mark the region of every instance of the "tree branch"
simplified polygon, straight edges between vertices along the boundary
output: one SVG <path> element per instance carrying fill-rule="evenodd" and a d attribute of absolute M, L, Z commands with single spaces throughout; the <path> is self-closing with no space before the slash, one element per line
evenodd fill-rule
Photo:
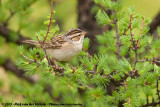
<path fill-rule="evenodd" d="M 52 19 L 53 9 L 53 0 L 51 0 L 51 9 L 50 18 L 48 26 L 47 32 L 44 38 L 43 42 L 44 44 L 46 40 L 49 32 L 51 23 L 52 23 Z"/>
<path fill-rule="evenodd" d="M 160 104 L 159 100 L 158 102 L 154 102 L 143 105 L 142 107 L 153 106 L 158 106 Z"/>
<path fill-rule="evenodd" d="M 27 57 L 22 53 L 21 52 L 21 56 L 28 60 L 29 62 L 30 60 L 29 64 L 31 64 L 33 62 L 37 63 L 37 66 L 40 66 L 40 62 L 38 62 L 35 58 L 34 60 L 30 59 Z"/>
<path fill-rule="evenodd" d="M 133 30 L 132 25 L 132 20 L 134 19 L 133 14 L 133 13 L 130 14 L 129 27 L 131 37 L 130 41 L 132 41 L 132 47 L 131 47 L 134 52 L 135 52 L 134 61 L 134 69 L 135 69 L 137 61 L 137 57 L 138 55 L 137 51 L 139 47 L 139 45 L 140 39 L 136 41 L 134 39 L 134 35 L 132 31 Z M 137 42 L 137 43 L 136 44 L 136 42 Z"/>
<path fill-rule="evenodd" d="M 10 71 L 17 76 L 17 77 L 22 78 L 29 82 L 29 83 L 34 84 L 38 81 L 38 78 L 33 77 L 31 78 L 27 76 L 25 76 L 25 72 L 27 72 L 21 69 L 18 69 L 18 68 L 13 62 L 8 59 L 6 59 L 4 63 L 0 65 L 4 67 L 6 72 L 9 70 Z M 52 87 L 50 85 L 46 85 L 48 86 L 44 87 L 45 90 L 44 91 L 48 93 L 51 97 L 52 98 L 54 98 L 52 94 Z"/>
<path fill-rule="evenodd" d="M 10 10 L 10 15 L 6 20 L 4 23 L 5 26 L 8 25 L 9 20 L 15 15 L 15 12 L 12 12 L 12 10 Z"/>
<path fill-rule="evenodd" d="M 43 44 L 40 39 L 39 40 L 38 36 L 36 36 L 41 47 L 44 51 L 45 55 L 45 59 L 46 58 L 48 62 L 48 66 L 52 65 L 51 64 L 50 60 L 47 54 L 45 44 L 44 46 L 44 42 Z M 53 0 L 51 0 L 51 1 L 52 1 Z"/>
<path fill-rule="evenodd" d="M 118 30 L 117 19 L 115 22 L 115 26 L 116 38 L 116 42 L 117 50 L 116 55 L 117 53 L 117 59 L 119 60 L 121 57 L 120 48 L 121 48 L 120 35 L 118 34 Z"/>
<path fill-rule="evenodd" d="M 152 21 L 150 25 L 150 30 L 149 31 L 152 35 L 153 33 L 156 29 L 159 25 L 160 27 L 160 11 L 157 15 Z"/>
<path fill-rule="evenodd" d="M 0 26 L 0 36 L 4 37 L 5 38 L 7 42 L 13 42 L 19 45 L 22 45 L 24 43 L 22 41 L 30 39 L 28 38 L 27 38 L 20 34 L 18 34 L 18 39 L 16 40 L 12 40 L 11 37 L 12 36 L 11 33 L 13 32 L 15 32 L 9 29 L 8 29 L 4 24 Z M 29 44 L 29 47 L 34 47 L 34 45 Z"/>
<path fill-rule="evenodd" d="M 36 79 L 35 78 L 31 78 L 24 75 L 25 73 L 25 71 L 21 69 L 18 69 L 18 68 L 13 62 L 8 59 L 6 59 L 4 63 L 0 65 L 4 67 L 7 72 L 8 70 L 15 74 L 17 76 L 21 78 L 23 78 L 29 82 L 31 83 L 35 83 L 36 81 Z"/>
<path fill-rule="evenodd" d="M 93 55 L 97 50 L 98 43 L 96 39 L 96 35 L 100 34 L 104 31 L 106 31 L 106 30 L 111 28 L 111 26 L 106 26 L 102 27 L 98 26 L 95 18 L 95 14 L 94 14 L 91 12 L 92 8 L 95 4 L 94 4 L 93 0 L 78 0 L 78 28 L 79 28 L 87 32 L 87 33 L 86 37 L 90 38 L 90 46 L 88 50 L 88 53 L 89 51 L 90 55 Z M 111 14 L 111 11 L 107 11 L 107 14 Z"/>

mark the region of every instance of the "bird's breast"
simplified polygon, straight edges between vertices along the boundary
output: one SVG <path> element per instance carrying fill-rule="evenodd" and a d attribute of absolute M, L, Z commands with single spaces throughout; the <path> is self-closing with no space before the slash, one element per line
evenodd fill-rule
<path fill-rule="evenodd" d="M 83 44 L 81 43 L 72 44 L 67 42 L 59 49 L 47 49 L 47 51 L 50 55 L 52 57 L 58 60 L 59 61 L 68 61 L 75 56 L 82 50 Z"/>

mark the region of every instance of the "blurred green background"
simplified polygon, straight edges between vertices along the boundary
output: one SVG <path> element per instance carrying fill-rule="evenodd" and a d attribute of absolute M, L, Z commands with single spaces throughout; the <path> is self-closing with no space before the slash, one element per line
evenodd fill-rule
<path fill-rule="evenodd" d="M 57 0 L 54 6 L 54 8 L 56 11 L 55 17 L 61 27 L 60 28 L 65 31 L 69 29 L 77 27 L 77 0 Z M 22 34 L 25 36 L 33 37 L 31 36 L 35 34 L 35 32 L 36 32 L 45 27 L 43 23 L 50 11 L 50 6 L 49 1 L 47 2 L 44 0 L 38 0 L 36 3 L 31 6 L 32 10 L 32 12 L 30 16 L 25 22 L 27 22 L 30 24 L 26 28 L 22 30 Z M 155 1 L 149 0 L 126 0 L 124 3 L 124 9 L 125 9 L 129 6 L 134 6 L 137 13 L 143 15 L 147 17 L 154 18 L 156 15 L 160 10 L 160 0 L 153 0 Z M 13 30 L 18 30 L 18 27 L 16 23 L 19 21 L 16 16 L 10 21 L 10 28 L 15 29 Z"/>
<path fill-rule="evenodd" d="M 31 6 L 30 11 L 32 11 L 31 15 L 29 17 L 23 18 L 22 19 L 17 15 L 14 16 L 9 22 L 9 29 L 11 29 L 15 31 L 18 31 L 19 29 L 23 29 L 20 32 L 23 36 L 33 38 L 31 37 L 35 36 L 35 32 L 37 32 L 41 30 L 42 29 L 47 29 L 47 27 L 43 24 L 44 22 L 47 18 L 46 17 L 50 12 L 50 1 L 48 0 L 39 0 Z M 3 67 L 0 67 L 0 100 L 2 96 L 9 102 L 12 101 L 18 101 L 22 100 L 23 96 L 20 93 L 24 86 L 29 87 L 30 87 L 30 84 L 24 80 L 20 79 L 10 72 L 5 72 Z M 77 26 L 77 15 L 78 17 L 77 10 L 77 0 L 56 0 L 55 4 L 54 5 L 54 9 L 57 13 L 52 17 L 55 17 L 57 23 L 58 23 L 62 32 L 66 31 L 72 28 L 78 27 Z M 124 9 L 125 9 L 129 6 L 134 6 L 136 12 L 152 19 L 155 17 L 160 10 L 160 0 L 126 0 L 124 6 L 125 4 Z M 4 39 L 3 45 L 0 46 L 0 55 L 3 56 L 8 57 L 14 62 L 16 62 L 16 60 L 20 55 L 20 53 L 18 53 L 18 45 L 17 45 L 13 43 L 5 43 L 5 39 L 1 37 L 0 39 Z M 20 26 L 19 23 L 24 23 L 23 27 Z M 3 3 L 7 2 L 7 0 L 2 0 L 2 4 Z M 16 93 L 12 90 L 18 90 Z M 6 16 L 9 15 L 6 11 Z M 20 84 L 16 86 L 15 84 Z"/>

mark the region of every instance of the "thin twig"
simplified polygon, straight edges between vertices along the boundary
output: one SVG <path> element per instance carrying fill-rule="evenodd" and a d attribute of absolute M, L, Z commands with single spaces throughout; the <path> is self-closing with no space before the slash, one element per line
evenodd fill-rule
<path fill-rule="evenodd" d="M 159 100 L 158 102 L 150 103 L 144 105 L 141 107 L 153 106 L 158 106 L 160 104 Z"/>
<path fill-rule="evenodd" d="M 4 23 L 5 27 L 7 25 L 9 21 L 15 14 L 15 12 L 10 11 L 10 15 L 6 20 Z"/>
<path fill-rule="evenodd" d="M 147 61 L 155 63 L 153 62 L 157 63 L 160 63 L 160 61 L 153 59 L 147 60 L 149 59 L 145 59 L 141 60 L 137 60 L 137 62 L 143 62 Z"/>
<path fill-rule="evenodd" d="M 116 15 L 114 16 L 116 17 L 113 21 L 110 22 L 113 23 L 115 26 L 116 39 L 116 43 L 117 51 L 116 53 L 118 61 L 121 57 L 120 49 L 122 44 L 121 45 L 120 36 L 118 32 L 118 28 L 117 21 L 119 20 L 115 19 L 117 18 L 116 14 L 116 11 L 112 10 L 112 14 Z"/>
<path fill-rule="evenodd" d="M 43 42 L 44 44 L 46 40 L 49 32 L 51 23 L 52 23 L 52 19 L 53 9 L 53 0 L 51 0 L 51 9 L 50 18 L 48 26 L 47 32 L 44 38 Z"/>
<path fill-rule="evenodd" d="M 146 104 L 141 107 L 153 106 L 151 107 L 156 106 L 160 104 L 160 98 L 159 91 L 158 86 L 159 88 L 158 80 L 157 78 L 157 82 L 156 86 L 158 98 L 159 101 L 155 102 L 154 99 L 154 97 L 152 97 L 152 102 L 150 104 L 149 101 L 148 96 L 147 98 L 146 101 L 147 99 L 147 104 Z"/>
<path fill-rule="evenodd" d="M 3 24 L 6 26 L 11 18 L 18 12 L 16 11 L 10 10 L 10 15 Z M 26 11 L 24 10 L 28 9 L 28 7 L 30 7 L 35 1 L 32 2 L 27 5 L 27 7 L 27 8 L 24 8 L 23 11 Z M 1 3 L 1 0 L 0 1 L 0 3 Z M 0 4 L 0 5 L 1 5 L 1 4 Z"/>
<path fill-rule="evenodd" d="M 141 29 L 140 27 L 140 32 L 142 36 L 142 29 L 144 28 L 145 24 L 145 17 L 143 17 L 143 23 Z"/>
<path fill-rule="evenodd" d="M 145 60 L 137 60 L 137 62 L 144 62 L 148 60 L 143 59 Z"/>
<path fill-rule="evenodd" d="M 147 98 L 146 101 L 147 99 L 147 104 L 149 104 L 149 98 L 147 96 Z"/>
<path fill-rule="evenodd" d="M 157 84 L 156 85 L 158 98 L 158 99 L 160 103 L 160 99 L 159 88 L 159 82 L 157 78 Z"/>
<path fill-rule="evenodd" d="M 130 97 L 128 95 L 128 103 L 130 107 Z"/>
<path fill-rule="evenodd" d="M 152 34 L 153 34 L 155 30 L 156 30 L 159 25 L 160 27 L 160 10 L 159 12 L 156 16 L 152 21 L 150 24 L 150 28 L 149 32 Z"/>
<path fill-rule="evenodd" d="M 37 59 L 33 60 L 29 58 L 22 53 L 21 52 L 21 56 L 28 60 L 29 62 L 30 60 L 29 64 L 30 63 L 34 62 L 38 64 L 39 67 L 40 64 L 41 63 L 36 60 Z"/>
<path fill-rule="evenodd" d="M 41 47 L 44 51 L 45 55 L 45 59 L 46 58 L 48 62 L 48 66 L 52 65 L 51 64 L 50 60 L 47 54 L 45 45 L 44 45 L 38 37 L 39 36 L 36 36 Z"/>
<path fill-rule="evenodd" d="M 133 40 L 134 34 L 132 32 L 132 25 L 133 13 L 131 13 L 130 16 L 129 26 L 131 37 L 132 42 Z"/>
<path fill-rule="evenodd" d="M 91 57 L 91 56 L 87 50 L 83 47 L 83 49 L 87 54 L 90 59 Z"/>
<path fill-rule="evenodd" d="M 120 36 L 118 33 L 118 30 L 117 19 L 115 22 L 115 28 L 116 36 L 116 40 L 117 52 L 116 51 L 117 55 L 117 56 L 118 61 L 121 57 L 120 50 L 121 47 Z"/>
<path fill-rule="evenodd" d="M 126 33 L 129 28 L 129 25 L 127 29 L 124 29 L 123 35 L 126 35 Z"/>
<path fill-rule="evenodd" d="M 34 83 L 38 80 L 37 75 L 36 77 L 32 77 L 26 76 L 24 75 L 26 71 L 23 70 L 17 67 L 18 66 L 14 64 L 11 60 L 7 58 L 4 62 L 5 63 L 1 63 L 0 66 L 1 66 L 5 69 L 5 73 L 6 72 L 10 71 L 11 72 L 20 78 L 23 78 L 29 82 L 33 84 Z"/>
<path fill-rule="evenodd" d="M 124 87 L 127 91 L 127 88 L 128 90 L 126 80 L 124 80 Z M 129 105 L 130 106 L 131 105 L 130 98 L 128 95 L 127 102 Z"/>
<path fill-rule="evenodd" d="M 86 87 L 87 89 L 91 89 L 92 87 L 86 84 L 80 83 L 81 85 Z M 77 80 L 77 82 L 78 82 L 78 81 Z"/>
<path fill-rule="evenodd" d="M 132 27 L 132 21 L 134 17 L 133 18 L 133 13 L 130 14 L 129 26 L 131 38 L 132 44 L 132 49 L 135 53 L 134 60 L 134 69 L 135 69 L 137 61 L 138 54 L 137 51 L 139 46 L 140 40 L 136 41 L 134 39 L 134 35 L 132 31 L 133 30 Z M 137 45 L 136 43 L 137 41 Z"/>

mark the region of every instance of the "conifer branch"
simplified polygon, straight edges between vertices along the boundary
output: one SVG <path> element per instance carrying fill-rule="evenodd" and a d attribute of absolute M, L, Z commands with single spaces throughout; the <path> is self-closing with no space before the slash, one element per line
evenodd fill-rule
<path fill-rule="evenodd" d="M 158 101 L 160 102 L 160 96 L 159 91 L 160 93 L 159 88 L 159 77 L 157 80 L 156 87 L 157 91 L 156 89 L 158 97 Z"/>
<path fill-rule="evenodd" d="M 133 48 L 129 48 L 129 50 L 131 49 L 135 52 L 134 63 L 134 68 L 133 70 L 129 69 L 129 70 L 127 69 L 128 72 L 123 72 L 123 74 L 119 73 L 117 73 L 118 75 L 114 76 L 115 72 L 114 74 L 112 71 L 113 75 L 109 74 L 105 74 L 104 70 L 103 69 L 99 72 L 97 71 L 97 69 L 99 65 L 94 63 L 95 64 L 93 69 L 95 70 L 91 71 L 87 71 L 86 69 L 82 69 L 87 72 L 85 76 L 90 73 L 91 74 L 93 74 L 91 78 L 93 77 L 94 79 L 93 75 L 95 76 L 99 73 L 101 78 L 102 80 L 105 76 L 107 80 L 109 76 L 109 80 L 114 81 L 114 86 L 115 84 L 116 90 L 121 85 L 125 87 L 125 90 L 130 91 L 129 84 L 128 87 L 126 81 L 127 77 L 131 77 L 131 79 L 135 77 L 136 75 L 137 77 L 139 76 L 138 71 L 139 70 L 135 69 L 136 63 L 139 62 L 150 61 L 154 63 L 159 62 L 160 62 L 160 61 L 158 61 L 154 58 L 150 60 L 146 59 L 142 60 L 138 60 L 137 58 L 138 54 L 137 51 L 139 47 L 140 41 L 140 39 L 136 41 L 134 39 L 134 35 L 132 32 L 132 26 L 133 14 L 131 14 L 130 17 L 130 22 L 128 28 L 124 30 L 124 34 L 126 34 L 126 31 L 130 29 L 131 39 Z M 51 0 L 51 6 L 50 23 L 49 21 L 47 32 L 43 40 L 41 40 L 36 36 L 41 47 L 44 51 L 45 55 L 46 60 L 47 59 L 49 67 L 51 64 L 52 68 L 56 68 L 55 67 L 52 63 L 47 54 L 45 45 L 44 45 L 46 40 L 49 33 L 49 30 L 51 25 L 53 9 L 53 0 Z M 121 45 L 120 36 L 118 32 L 117 20 L 114 20 L 113 23 L 114 25 L 115 23 L 116 41 L 117 52 L 114 52 L 118 55 L 117 56 L 113 55 L 119 60 L 121 58 L 121 54 L 120 51 Z M 59 76 L 62 76 L 64 73 L 65 71 L 62 67 L 61 71 L 60 69 L 55 69 L 53 73 L 54 73 Z M 152 99 L 152 103 L 149 103 L 149 100 L 147 96 L 147 102 L 146 106 L 152 105 L 152 106 L 159 103 L 160 102 L 155 102 L 154 96 Z M 127 95 L 126 100 L 125 98 L 126 104 L 127 102 L 129 106 L 132 106 L 131 100 L 132 102 L 132 97 L 129 96 L 131 95 Z M 98 86 L 90 87 L 87 83 L 83 84 L 84 83 L 78 83 L 79 81 L 74 82 L 79 84 L 76 85 L 84 86 L 91 89 L 96 87 Z M 30 61 L 29 63 L 35 62 L 36 63 L 37 63 L 36 60 L 33 60 L 27 57 L 22 54 L 21 56 L 25 58 Z M 52 89 L 52 87 L 50 87 L 47 89 L 51 97 L 53 98 Z M 84 49 L 84 51 L 88 54 L 89 60 L 92 56 L 88 53 L 88 51 Z M 160 100 L 159 93 L 160 90 L 157 88 L 157 93 L 159 101 Z M 76 74 L 75 70 L 70 67 L 72 70 L 70 73 L 74 74 L 75 72 Z M 71 89 L 71 85 L 72 84 L 68 83 L 68 89 Z M 73 75 L 67 74 L 63 76 L 71 77 Z M 120 77 L 120 81 L 119 80 L 117 81 L 118 76 Z M 158 81 L 157 79 L 157 83 L 156 88 L 157 86 L 158 88 Z M 148 85 L 147 81 L 145 84 L 146 85 Z M 39 65 L 42 62 L 38 62 Z M 121 92 L 121 90 L 119 90 L 117 91 Z M 124 104 L 125 102 L 123 101 L 122 103 Z M 120 82 L 123 82 L 122 85 Z M 99 79 L 98 77 L 97 81 Z M 105 84 L 107 84 L 106 81 Z M 93 84 L 90 85 L 93 86 Z M 112 102 L 113 104 L 115 103 L 113 102 Z M 90 78 L 89 75 L 88 77 Z M 144 26 L 144 23 L 143 24 Z"/>
<path fill-rule="evenodd" d="M 146 104 L 141 107 L 153 106 L 151 107 L 156 106 L 160 105 L 160 101 L 155 102 L 154 99 L 154 97 L 152 97 L 152 101 L 153 102 L 149 103 L 149 98 L 147 97 L 146 101 L 147 99 L 147 104 Z"/>
<path fill-rule="evenodd" d="M 132 32 L 132 25 L 133 13 L 130 14 L 129 26 L 131 38 L 131 41 L 133 41 L 134 34 Z"/>
<path fill-rule="evenodd" d="M 44 44 L 50 31 L 49 32 L 52 21 L 53 9 L 53 0 L 51 0 L 51 8 L 50 17 L 47 30 L 46 35 L 45 34 L 44 38 L 42 42 L 38 37 L 39 36 L 36 36 L 41 47 L 43 49 L 45 54 L 45 58 L 46 58 L 48 62 L 48 66 L 51 66 L 51 61 L 48 56 L 46 50 L 46 48 Z M 52 67 L 53 67 L 53 66 L 52 65 Z"/>
<path fill-rule="evenodd" d="M 30 63 L 34 62 L 38 64 L 38 66 L 40 66 L 40 62 L 39 62 L 35 59 L 33 60 L 29 58 L 22 53 L 21 54 L 22 58 L 23 57 L 29 61 L 31 61 L 27 64 L 32 64 Z"/>
<path fill-rule="evenodd" d="M 0 27 L 0 36 L 4 37 L 6 40 L 6 42 L 11 42 L 15 43 L 19 45 L 22 45 L 23 43 L 23 41 L 28 40 L 30 39 L 26 37 L 23 37 L 25 36 L 19 33 L 17 34 L 18 36 L 17 40 L 14 40 L 10 39 L 10 36 L 12 36 L 11 33 L 15 31 L 11 31 L 13 30 L 7 28 L 3 23 Z M 33 45 L 29 44 L 27 45 L 30 47 L 35 47 Z"/>
<path fill-rule="evenodd" d="M 9 20 L 15 15 L 15 11 L 14 13 L 11 9 L 10 11 L 10 15 L 3 24 L 4 24 L 4 26 L 8 25 Z"/>
<path fill-rule="evenodd" d="M 141 30 L 141 36 L 142 34 L 142 29 L 144 28 L 145 24 L 145 15 L 143 18 L 143 22 L 142 26 L 140 30 Z"/>
<path fill-rule="evenodd" d="M 147 61 L 151 61 L 153 60 L 144 59 L 142 60 L 137 60 L 137 62 L 143 62 Z"/>
<path fill-rule="evenodd" d="M 92 87 L 86 84 L 81 83 L 81 85 L 86 87 L 87 89 L 91 89 Z M 77 82 L 78 82 L 78 81 L 77 80 Z"/>
<path fill-rule="evenodd" d="M 120 51 L 121 45 L 122 45 L 120 40 L 120 36 L 118 32 L 118 28 L 117 21 L 119 21 L 115 18 L 118 17 L 116 15 L 116 11 L 112 10 L 112 12 L 115 16 L 115 17 L 114 21 L 111 21 L 111 24 L 112 22 L 115 26 L 116 40 L 116 44 L 117 50 L 116 55 L 117 53 L 117 58 L 118 60 L 121 59 L 121 55 Z"/>
<path fill-rule="evenodd" d="M 127 91 L 127 88 L 128 90 L 126 80 L 124 80 L 124 87 Z M 130 98 L 128 95 L 127 102 L 129 106 L 131 105 Z"/>
<path fill-rule="evenodd" d="M 47 54 L 45 45 L 44 44 L 38 37 L 37 35 L 36 38 L 37 38 L 39 43 L 41 47 L 44 51 L 45 55 L 45 59 L 46 58 L 48 62 L 48 66 L 52 65 L 51 64 L 50 60 Z"/>
<path fill-rule="evenodd" d="M 160 96 L 159 92 L 160 92 L 158 88 L 159 86 L 159 77 L 158 77 L 156 85 L 156 89 L 157 93 L 156 93 L 158 97 L 158 101 L 156 103 L 153 96 L 152 98 L 152 102 L 150 104 L 149 102 L 149 98 L 147 97 L 146 101 L 147 99 L 147 104 L 146 104 L 141 107 L 154 106 L 160 105 Z"/>
<path fill-rule="evenodd" d="M 53 0 L 51 0 L 51 9 L 50 18 L 48 26 L 47 32 L 44 38 L 43 42 L 44 44 L 46 40 L 49 33 L 50 28 L 52 21 L 53 8 Z"/>
<path fill-rule="evenodd" d="M 10 16 L 7 18 L 5 22 L 3 22 L 3 25 L 6 26 L 8 25 L 8 23 L 13 16 L 18 12 L 16 11 L 10 10 Z M 29 7 L 35 2 L 31 2 L 26 6 Z M 24 10 L 22 11 L 24 11 L 28 8 L 24 8 Z"/>
<path fill-rule="evenodd" d="M 6 59 L 3 64 L 0 64 L 0 66 L 3 66 L 6 72 L 9 71 L 16 75 L 17 77 L 22 78 L 26 80 L 30 83 L 34 83 L 38 80 L 37 79 L 33 77 L 29 77 L 24 75 L 25 73 L 25 71 L 21 69 L 17 69 L 19 68 L 11 61 L 12 60 Z"/>
<path fill-rule="evenodd" d="M 149 100 L 148 95 L 146 101 L 147 99 L 147 106 L 149 104 Z"/>
<path fill-rule="evenodd" d="M 160 61 L 159 61 L 154 58 L 153 59 L 149 59 L 137 60 L 137 62 L 144 62 L 148 61 L 154 63 L 152 64 L 160 63 Z"/>
<path fill-rule="evenodd" d="M 157 27 L 160 26 L 160 10 L 159 12 L 156 16 L 152 21 L 150 25 L 150 30 L 148 31 L 152 34 L 153 34 Z"/>
<path fill-rule="evenodd" d="M 117 22 L 116 22 L 115 26 L 116 36 L 116 40 L 117 50 L 116 54 L 117 52 L 117 59 L 119 60 L 121 58 L 120 49 L 121 48 L 120 35 L 118 33 L 118 29 Z"/>
<path fill-rule="evenodd" d="M 148 103 L 142 106 L 143 107 L 152 106 L 156 106 L 160 105 L 160 104 L 159 100 L 158 102 Z"/>
<path fill-rule="evenodd" d="M 153 106 L 151 107 L 155 106 L 158 106 L 160 104 L 159 100 L 158 102 L 154 102 L 143 105 L 142 107 Z M 152 101 L 154 101 L 153 98 Z"/>
<path fill-rule="evenodd" d="M 132 27 L 132 20 L 134 19 L 133 14 L 133 13 L 130 14 L 129 25 L 130 33 L 131 37 L 130 41 L 132 41 L 132 47 L 131 47 L 134 52 L 135 52 L 134 61 L 134 68 L 135 70 L 135 65 L 136 67 L 138 53 L 137 52 L 139 46 L 140 40 L 136 41 L 134 39 L 134 35 L 132 31 L 133 30 Z M 137 41 L 137 45 L 136 43 Z"/>
<path fill-rule="evenodd" d="M 128 27 L 125 29 L 124 30 L 123 35 L 126 35 L 127 30 L 129 30 L 129 24 Z"/>
<path fill-rule="evenodd" d="M 16 43 L 20 45 L 24 44 L 23 43 L 22 41 L 27 40 L 30 38 L 26 38 L 21 34 L 18 32 L 20 31 L 17 32 L 18 38 L 16 41 L 11 39 L 10 38 L 11 35 L 12 37 L 11 33 L 15 31 L 11 31 L 13 30 L 7 28 L 8 23 L 13 16 L 18 12 L 16 11 L 10 10 L 10 15 L 6 20 L 6 21 L 1 24 L 0 29 L 0 35 L 4 37 L 7 41 L 8 42 L 12 42 Z M 30 7 L 35 1 L 34 2 L 30 2 L 27 6 L 28 7 Z M 29 47 L 33 47 L 33 45 L 29 44 Z M 24 11 L 29 8 L 24 8 L 23 12 Z M 1 0 L 0 2 L 1 4 Z"/>
<path fill-rule="evenodd" d="M 3 66 L 4 67 L 6 72 L 9 71 L 10 71 L 18 77 L 21 78 L 25 79 L 26 81 L 32 84 L 35 84 L 38 80 L 39 79 L 34 77 L 36 76 L 31 77 L 25 76 L 25 72 L 27 72 L 21 69 L 18 69 L 18 68 L 13 62 L 8 59 L 6 59 L 3 64 L 0 64 L 0 66 Z M 52 93 L 51 89 L 52 91 L 52 86 L 48 85 L 44 87 L 46 89 L 44 91 L 48 93 L 53 100 L 54 98 L 52 94 Z"/>
<path fill-rule="evenodd" d="M 87 50 L 83 47 L 83 49 L 87 54 L 90 59 L 91 57 L 91 56 Z"/>

